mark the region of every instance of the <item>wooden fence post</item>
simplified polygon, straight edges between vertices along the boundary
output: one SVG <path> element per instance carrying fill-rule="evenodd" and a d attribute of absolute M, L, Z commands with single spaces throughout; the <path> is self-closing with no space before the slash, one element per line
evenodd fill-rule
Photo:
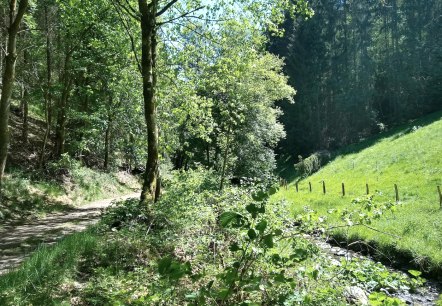
<path fill-rule="evenodd" d="M 322 183 L 323 187 L 323 193 L 326 194 L 326 189 L 325 182 L 323 179 Z"/>
<path fill-rule="evenodd" d="M 309 183 L 309 189 L 311 193 L 312 191 L 312 186 L 310 181 Z"/>
<path fill-rule="evenodd" d="M 437 186 L 438 191 L 439 195 L 440 207 L 442 210 L 442 196 L 441 187 L 439 186 Z"/>
<path fill-rule="evenodd" d="M 369 195 L 369 186 L 367 182 L 366 185 L 366 194 Z"/>
<path fill-rule="evenodd" d="M 342 196 L 345 196 L 345 186 L 343 181 L 342 184 Z"/>
<path fill-rule="evenodd" d="M 298 194 L 298 181 L 297 180 L 295 185 L 296 187 L 296 191 Z"/>
<path fill-rule="evenodd" d="M 399 202 L 399 195 L 398 188 L 397 184 L 394 184 L 395 190 L 396 202 Z"/>

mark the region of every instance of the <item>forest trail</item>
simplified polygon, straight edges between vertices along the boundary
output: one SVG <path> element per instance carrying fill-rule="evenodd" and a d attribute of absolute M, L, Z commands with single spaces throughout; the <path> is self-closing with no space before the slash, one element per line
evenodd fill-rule
<path fill-rule="evenodd" d="M 92 202 L 82 206 L 77 207 L 67 212 L 49 214 L 49 215 L 42 219 L 29 221 L 18 225 L 8 225 L 0 229 L 0 275 L 6 273 L 8 270 L 17 266 L 41 244 L 53 244 L 61 238 L 72 233 L 81 231 L 85 229 L 90 225 L 94 224 L 98 221 L 103 209 L 108 207 L 116 200 L 122 200 L 139 197 L 139 193 L 133 193 L 128 195 Z"/>

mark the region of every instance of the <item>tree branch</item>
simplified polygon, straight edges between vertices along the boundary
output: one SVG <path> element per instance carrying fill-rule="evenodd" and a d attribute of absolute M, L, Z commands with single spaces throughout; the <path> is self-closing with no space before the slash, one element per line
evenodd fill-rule
<path fill-rule="evenodd" d="M 160 10 L 156 13 L 156 17 L 158 17 L 165 13 L 168 9 L 174 5 L 178 0 L 173 0 L 171 1 L 167 4 Z"/>
<path fill-rule="evenodd" d="M 181 18 L 188 17 L 193 13 L 204 8 L 204 6 L 201 6 L 195 9 L 182 14 L 181 15 L 164 22 L 158 23 L 158 26 L 160 26 L 174 21 Z"/>
<path fill-rule="evenodd" d="M 171 22 L 173 23 L 186 28 L 197 35 L 215 44 L 220 45 L 221 45 L 221 43 L 206 35 L 205 34 L 198 31 L 192 28 L 185 24 L 173 21 Z M 194 25 L 193 22 L 192 24 Z"/>
<path fill-rule="evenodd" d="M 131 17 L 138 21 L 140 21 L 140 16 L 138 12 L 132 7 L 128 1 L 129 0 L 125 0 L 127 6 L 122 3 L 121 2 L 120 0 L 116 0 L 116 2 L 120 8 L 121 8 Z M 114 3 L 112 0 L 112 4 L 116 5 Z"/>
<path fill-rule="evenodd" d="M 25 13 L 28 6 L 29 0 L 21 0 L 19 4 L 17 14 L 14 19 L 10 27 L 10 30 L 11 32 L 16 34 L 18 32 L 21 21 Z"/>
<path fill-rule="evenodd" d="M 120 20 L 128 35 L 130 39 L 131 43 L 131 47 L 133 54 L 134 54 L 137 66 L 141 74 L 142 69 L 141 64 L 141 63 L 138 57 L 135 46 L 135 42 L 132 33 L 131 33 L 128 25 L 123 18 L 121 12 L 118 8 L 116 4 L 112 3 L 114 6 L 116 10 Z"/>

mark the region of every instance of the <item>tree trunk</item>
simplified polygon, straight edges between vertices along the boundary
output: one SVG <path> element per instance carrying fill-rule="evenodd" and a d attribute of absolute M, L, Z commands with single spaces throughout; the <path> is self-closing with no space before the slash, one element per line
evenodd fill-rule
<path fill-rule="evenodd" d="M 206 154 L 207 164 L 207 168 L 210 168 L 210 145 L 211 144 L 207 143 L 206 148 Z"/>
<path fill-rule="evenodd" d="M 69 66 L 73 50 L 73 49 L 66 51 L 65 59 L 63 77 L 63 85 L 62 94 L 59 100 L 57 107 L 57 120 L 55 142 L 55 157 L 59 159 L 65 151 L 65 134 L 67 118 L 67 105 L 73 81 L 70 75 L 69 70 Z"/>
<path fill-rule="evenodd" d="M 16 46 L 17 34 L 22 20 L 28 5 L 28 0 L 21 0 L 17 8 L 17 0 L 10 0 L 10 23 L 8 31 L 7 53 L 5 59 L 5 68 L 2 80 L 2 89 L 0 101 L 0 194 L 1 190 L 3 177 L 6 164 L 9 142 L 9 133 L 8 129 L 9 119 L 9 112 L 11 99 L 15 77 L 15 67 L 17 56 L 17 50 Z"/>
<path fill-rule="evenodd" d="M 112 97 L 110 94 L 109 101 L 109 106 L 107 120 L 107 125 L 105 133 L 105 148 L 104 165 L 104 169 L 107 170 L 108 170 L 109 164 L 109 158 L 110 144 L 110 140 L 111 128 L 113 120 L 111 113 L 112 103 Z"/>
<path fill-rule="evenodd" d="M 28 121 L 29 103 L 28 105 L 29 93 L 29 84 L 24 84 L 24 90 L 22 98 L 22 116 L 23 120 L 22 133 L 22 139 L 24 144 L 28 143 L 28 132 L 29 126 Z M 24 63 L 25 69 L 30 69 L 29 64 L 29 53 L 26 49 L 24 52 Z"/>
<path fill-rule="evenodd" d="M 47 81 L 45 95 L 45 117 L 46 125 L 44 137 L 39 160 L 40 167 L 43 167 L 44 161 L 44 157 L 46 149 L 48 139 L 50 134 L 52 119 L 52 95 L 51 91 L 52 81 L 52 57 L 50 45 L 51 43 L 50 39 L 48 9 L 49 8 L 45 7 L 45 15 L 46 37 L 46 54 L 47 76 Z"/>
<path fill-rule="evenodd" d="M 230 143 L 231 133 L 231 126 L 230 124 L 227 133 L 226 146 L 224 152 L 222 170 L 221 174 L 220 191 L 222 191 L 224 186 L 225 176 L 228 159 L 228 155 Z"/>
<path fill-rule="evenodd" d="M 104 165 L 104 169 L 107 170 L 108 170 L 109 164 L 109 147 L 110 129 L 110 123 L 109 121 L 105 132 L 105 148 Z"/>
<path fill-rule="evenodd" d="M 149 193 L 156 202 L 160 194 L 160 184 L 157 182 L 159 177 L 159 161 L 158 138 L 158 129 L 156 115 L 156 101 L 155 97 L 156 83 L 156 73 L 155 69 L 157 45 L 156 34 L 156 28 L 157 0 L 152 0 L 148 5 L 146 0 L 138 0 L 139 9 L 141 16 L 142 48 L 142 57 L 141 62 L 142 70 L 143 92 L 145 114 L 145 118 L 147 129 L 148 151 L 148 155 L 143 187 L 140 201 L 143 205 L 147 204 Z"/>

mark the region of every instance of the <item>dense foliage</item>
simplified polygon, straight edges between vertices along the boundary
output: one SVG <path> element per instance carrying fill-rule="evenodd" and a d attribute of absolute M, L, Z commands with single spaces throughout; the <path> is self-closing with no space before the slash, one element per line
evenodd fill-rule
<path fill-rule="evenodd" d="M 345 293 L 352 286 L 368 292 L 371 305 L 405 305 L 393 296 L 387 296 L 383 291 L 398 292 L 417 289 L 422 283 L 419 271 L 410 271 L 412 278 L 400 273 L 391 272 L 380 264 L 367 260 L 336 258 L 323 252 L 303 235 L 307 230 L 321 224 L 317 214 L 311 211 L 302 216 L 306 221 L 301 225 L 293 223 L 294 217 L 287 215 L 285 203 L 271 204 L 266 199 L 278 189 L 255 184 L 247 189 L 227 186 L 222 193 L 218 191 L 217 176 L 210 172 L 200 170 L 184 172 L 177 172 L 169 178 L 167 183 L 173 185 L 157 204 L 156 209 L 151 211 L 132 200 L 116 204 L 106 211 L 100 224 L 90 231 L 67 238 L 54 249 L 41 249 L 19 270 L 0 279 L 0 303 L 7 305 L 37 304 L 51 300 L 54 304 L 67 303 L 78 305 L 324 305 L 348 305 L 353 299 Z M 354 210 L 355 215 L 367 210 L 364 204 Z M 380 203 L 370 200 L 371 204 L 381 207 Z M 64 251 L 70 254 L 61 261 Z"/>
<path fill-rule="evenodd" d="M 264 50 L 266 38 L 262 29 L 278 32 L 277 26 L 288 9 L 293 14 L 312 14 L 304 1 L 260 1 L 250 5 L 249 1 L 225 2 L 214 4 L 197 1 L 142 1 L 139 12 L 135 1 L 59 1 L 55 0 L 23 1 L 2 0 L 1 53 L 4 108 L 1 112 L 5 130 L 0 133 L 2 148 L 1 160 L 4 165 L 10 138 L 16 151 L 27 147 L 34 159 L 31 168 L 46 168 L 49 161 L 58 159 L 65 153 L 91 167 L 107 169 L 118 167 L 143 170 L 147 154 L 146 180 L 159 175 L 158 166 L 185 169 L 202 164 L 219 172 L 221 177 L 220 189 L 225 177 L 233 174 L 245 176 L 270 175 L 275 163 L 273 148 L 285 134 L 278 118 L 281 112 L 274 105 L 275 101 L 285 99 L 291 100 L 295 92 L 282 72 L 283 60 Z M 20 136 L 9 137 L 8 129 L 10 104 L 23 121 Z M 37 117 L 44 130 L 43 135 L 34 135 L 29 132 L 31 118 Z M 17 20 L 21 30 L 16 37 L 9 32 L 13 17 L 23 12 L 23 20 Z M 17 41 L 17 52 L 13 54 L 6 49 L 6 39 Z M 10 66 L 3 64 L 9 53 L 15 58 Z M 16 68 L 16 73 L 9 73 L 8 67 Z M 10 100 L 6 88 L 12 88 Z"/>

